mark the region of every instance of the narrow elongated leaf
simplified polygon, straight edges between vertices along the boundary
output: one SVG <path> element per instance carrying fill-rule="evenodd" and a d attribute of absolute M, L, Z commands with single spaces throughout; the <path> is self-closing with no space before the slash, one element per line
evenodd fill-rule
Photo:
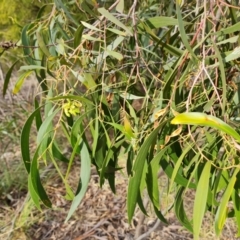
<path fill-rule="evenodd" d="M 60 110 L 59 108 L 57 109 L 50 115 L 45 119 L 40 128 L 38 132 L 37 139 L 37 143 L 40 144 L 44 138 L 45 138 L 47 134 L 48 136 L 50 129 L 51 131 L 51 128 L 49 129 L 50 124 L 51 126 L 52 121 L 55 116 L 59 111 Z"/>
<path fill-rule="evenodd" d="M 40 108 L 42 107 L 39 107 L 29 116 L 23 127 L 21 134 L 21 148 L 22 158 L 26 169 L 29 174 L 30 172 L 31 162 L 30 151 L 29 147 L 30 147 L 29 141 L 30 137 L 30 132 L 32 124 L 33 121 L 36 116 L 36 115 L 40 114 Z"/>
<path fill-rule="evenodd" d="M 222 44 L 231 43 L 236 43 L 239 37 L 240 36 L 236 36 L 228 38 L 216 43 L 217 46 Z"/>
<path fill-rule="evenodd" d="M 195 198 L 194 202 L 193 217 L 193 229 L 194 239 L 197 240 L 198 240 L 203 219 L 206 208 L 207 199 L 209 186 L 210 177 L 211 163 L 210 161 L 207 161 L 201 174 L 201 176 L 197 186 Z"/>
<path fill-rule="evenodd" d="M 11 67 L 9 69 L 4 80 L 3 93 L 3 95 L 4 97 L 8 88 L 9 82 L 11 78 L 11 75 L 15 65 L 17 64 L 19 60 L 15 61 Z"/>
<path fill-rule="evenodd" d="M 56 52 L 60 54 L 61 55 L 65 56 L 66 55 L 65 48 L 65 44 L 63 39 L 61 38 L 56 40 L 57 44 L 55 48 Z"/>
<path fill-rule="evenodd" d="M 196 187 L 196 185 L 195 184 L 190 182 L 189 184 L 189 180 L 183 177 L 181 174 L 177 173 L 175 177 L 174 181 L 181 186 L 185 186 L 184 187 L 188 186 L 190 188 L 195 189 Z M 171 178 L 173 174 L 174 169 L 175 168 L 171 167 L 171 163 L 170 163 L 164 159 L 161 159 L 160 163 L 162 167 L 162 168 L 168 177 L 169 178 Z"/>
<path fill-rule="evenodd" d="M 82 35 L 84 28 L 81 24 L 77 29 L 77 30 L 74 35 L 74 48 L 77 48 L 81 42 L 82 36 Z"/>
<path fill-rule="evenodd" d="M 93 135 L 92 133 L 93 137 L 92 152 L 93 157 L 94 157 L 97 150 L 97 146 L 99 137 L 99 121 L 97 117 L 94 122 L 95 123 L 94 126 Z M 98 110 L 96 108 L 95 110 L 96 114 L 98 114 Z"/>
<path fill-rule="evenodd" d="M 26 72 L 21 75 L 20 76 L 17 81 L 15 85 L 13 90 L 13 94 L 17 94 L 20 90 L 25 80 L 32 72 L 33 71 L 28 71 Z"/>
<path fill-rule="evenodd" d="M 154 206 L 159 210 L 160 208 L 159 194 L 158 183 L 158 173 L 160 165 L 156 161 L 156 164 L 151 164 L 148 166 L 148 170 L 146 176 L 146 184 L 148 192 L 148 194 Z"/>
<path fill-rule="evenodd" d="M 53 105 L 52 101 L 48 100 L 53 96 L 53 92 L 52 88 L 50 89 L 49 89 L 47 97 L 46 103 L 44 107 L 44 114 L 46 117 L 53 113 L 54 108 Z"/>
<path fill-rule="evenodd" d="M 141 193 L 139 190 L 138 199 L 137 197 L 137 202 L 138 206 L 143 213 L 147 216 L 148 216 L 147 212 L 143 203 L 142 196 L 141 198 Z"/>
<path fill-rule="evenodd" d="M 240 28 L 240 22 L 237 23 L 229 27 L 223 28 L 219 31 L 214 33 L 215 34 L 221 35 L 224 34 L 228 34 L 236 32 L 238 32 Z"/>
<path fill-rule="evenodd" d="M 87 34 L 83 34 L 82 37 L 84 39 L 92 41 L 100 42 L 104 42 L 101 38 L 97 38 L 93 37 L 92 36 Z"/>
<path fill-rule="evenodd" d="M 227 93 L 227 86 L 226 82 L 225 69 L 222 57 L 221 56 L 220 52 L 214 42 L 213 45 L 213 46 L 215 50 L 219 63 L 219 67 L 221 76 L 222 90 L 222 97 L 221 95 L 222 101 L 222 116 L 225 116 L 226 101 L 227 99 L 226 95 Z"/>
<path fill-rule="evenodd" d="M 104 8 L 98 8 L 99 13 L 100 13 L 109 20 L 115 24 L 123 29 L 131 36 L 132 36 L 132 33 L 128 27 L 127 27 L 122 23 L 114 16 L 108 11 Z"/>
<path fill-rule="evenodd" d="M 236 218 L 237 226 L 240 226 L 240 203 L 239 190 L 237 190 L 233 189 L 232 197 L 234 205 L 234 211 Z M 239 237 L 240 235 L 240 228 L 238 227 L 237 237 Z"/>
<path fill-rule="evenodd" d="M 150 164 L 148 167 L 148 171 L 146 175 L 146 184 L 149 196 L 155 208 L 159 210 L 160 208 L 159 194 L 158 177 L 158 173 L 160 166 L 160 162 L 165 153 L 168 149 L 171 146 L 169 145 L 164 148 L 158 153 L 154 157 L 150 163 Z"/>
<path fill-rule="evenodd" d="M 50 143 L 51 135 L 53 130 L 53 126 L 52 121 L 55 116 L 59 110 L 58 108 L 55 112 L 53 112 L 54 108 L 52 106 L 52 102 L 50 101 L 46 101 L 46 103 L 44 107 L 44 113 L 46 117 L 44 121 L 41 125 L 38 131 L 37 138 L 37 143 L 39 147 L 39 151 L 38 152 L 40 156 L 41 154 L 42 159 L 44 159 L 46 164 L 46 162 L 47 150 Z M 48 92 L 48 97 L 51 97 L 52 95 L 52 90 L 51 88 Z"/>
<path fill-rule="evenodd" d="M 28 176 L 28 190 L 33 201 L 33 202 L 39 211 L 41 211 L 40 203 L 39 198 L 39 196 L 37 195 L 35 190 L 32 184 L 31 177 L 30 173 Z"/>
<path fill-rule="evenodd" d="M 127 34 L 124 32 L 117 29 L 109 28 L 105 28 L 108 30 L 118 35 L 120 35 L 125 37 Z"/>
<path fill-rule="evenodd" d="M 91 24 L 87 23 L 88 22 L 81 21 L 82 25 L 85 27 L 94 31 L 98 31 L 103 32 L 103 30 L 102 30 L 98 28 L 97 28 Z"/>
<path fill-rule="evenodd" d="M 48 5 L 49 4 L 46 4 L 42 5 L 38 12 L 37 17 L 35 18 L 39 19 L 43 16 L 45 9 Z"/>
<path fill-rule="evenodd" d="M 72 128 L 70 136 L 70 141 L 73 148 L 77 143 L 78 141 L 79 143 L 79 137 L 83 138 L 84 130 L 82 126 L 83 121 L 86 116 L 89 113 L 87 112 L 86 112 L 80 116 L 74 123 L 72 127 Z M 77 153 L 81 154 L 80 153 L 80 150 L 78 147 Z"/>
<path fill-rule="evenodd" d="M 38 43 L 40 48 L 44 54 L 48 57 L 52 56 L 51 55 L 48 49 L 49 48 L 47 48 L 41 33 L 38 31 L 36 33 Z"/>
<path fill-rule="evenodd" d="M 71 14 L 65 5 L 62 1 L 63 0 L 54 0 L 55 3 L 57 8 L 60 10 L 62 9 L 69 19 L 77 26 L 79 25 L 79 24 Z"/>
<path fill-rule="evenodd" d="M 240 47 L 235 47 L 237 48 L 233 48 L 235 49 L 229 53 L 225 58 L 225 62 L 227 62 L 238 59 L 240 56 Z M 237 35 L 236 37 L 238 37 Z"/>
<path fill-rule="evenodd" d="M 91 159 L 87 148 L 85 143 L 83 141 L 81 151 L 81 170 L 80 174 L 81 180 L 81 189 L 79 193 L 74 198 L 66 219 L 66 221 L 68 221 L 81 202 L 81 201 L 85 194 L 86 193 L 88 184 L 90 179 L 91 169 Z"/>
<path fill-rule="evenodd" d="M 64 156 L 57 145 L 56 142 L 53 142 L 52 147 L 52 151 L 54 158 L 55 158 L 63 162 L 68 163 L 69 161 L 69 159 Z"/>
<path fill-rule="evenodd" d="M 125 38 L 122 36 L 118 36 L 109 46 L 108 44 L 106 51 L 104 51 L 102 55 L 101 53 L 94 61 L 96 64 L 100 64 L 101 63 L 103 59 L 105 59 L 110 55 L 111 51 L 115 50 L 124 40 Z M 110 54 L 109 52 L 110 50 Z"/>
<path fill-rule="evenodd" d="M 156 138 L 160 130 L 166 123 L 166 121 L 164 121 L 153 131 L 145 141 L 141 147 L 134 163 L 133 169 L 132 171 L 133 175 L 130 178 L 128 189 L 127 202 L 128 220 L 131 221 L 135 210 L 138 196 L 138 192 L 140 187 L 144 165 L 146 162 L 146 157 L 148 153 L 149 149 L 152 144 L 155 144 Z"/>
<path fill-rule="evenodd" d="M 216 117 L 203 113 L 195 112 L 187 113 L 178 114 L 171 122 L 173 124 L 186 124 L 190 125 L 207 126 L 212 127 L 216 129 L 220 130 L 228 134 L 233 137 L 237 140 L 240 141 L 240 135 L 229 125 L 224 122 L 220 119 Z"/>
<path fill-rule="evenodd" d="M 172 175 L 170 181 L 168 192 L 168 193 L 172 190 L 172 186 L 176 177 L 177 173 L 178 172 L 183 160 L 184 160 L 186 154 L 192 149 L 193 145 L 190 145 L 186 147 L 183 151 L 181 155 L 177 161 L 173 169 Z"/>
<path fill-rule="evenodd" d="M 179 4 L 176 4 L 177 13 L 177 17 L 178 21 L 180 34 L 183 42 L 186 48 L 192 56 L 195 61 L 197 61 L 197 57 L 193 51 L 188 41 L 186 33 L 184 27 L 184 25 L 182 17 L 180 8 Z"/>
<path fill-rule="evenodd" d="M 39 198 L 43 203 L 46 206 L 50 208 L 51 208 L 51 202 L 46 193 L 43 187 L 41 182 L 39 173 L 38 168 L 38 149 L 37 149 L 34 155 L 32 162 L 30 171 L 30 175 L 31 183 L 35 191 Z"/>
<path fill-rule="evenodd" d="M 55 101 L 64 99 L 75 100 L 80 101 L 78 102 L 85 103 L 90 105 L 94 105 L 94 103 L 85 97 L 83 97 L 75 95 L 67 95 L 65 96 L 59 96 L 55 97 L 51 97 L 47 100 Z"/>
<path fill-rule="evenodd" d="M 160 28 L 170 26 L 177 26 L 178 24 L 178 19 L 172 17 L 160 16 L 155 16 L 157 17 L 153 17 L 149 18 L 143 22 L 146 24 L 152 29 Z M 143 28 L 142 24 L 141 22 L 138 26 L 138 27 Z M 188 23 L 183 21 L 183 23 L 184 25 L 188 24 Z"/>
<path fill-rule="evenodd" d="M 155 213 L 158 218 L 159 219 L 164 223 L 168 224 L 168 222 L 161 211 L 157 208 L 158 207 L 153 206 L 154 210 Z"/>
<path fill-rule="evenodd" d="M 100 175 L 100 185 L 102 185 L 104 181 L 105 174 L 108 170 L 108 165 L 111 159 L 114 159 L 114 153 L 116 156 L 117 152 L 120 152 L 121 147 L 125 140 L 126 139 L 123 139 L 121 140 L 120 141 L 116 143 L 108 149 L 106 156 L 104 159 L 101 170 Z"/>
<path fill-rule="evenodd" d="M 25 66 L 21 66 L 19 70 L 19 71 L 26 70 L 38 70 L 42 69 L 46 70 L 46 68 L 38 65 L 29 65 Z"/>
<path fill-rule="evenodd" d="M 184 188 L 183 187 L 179 189 L 175 199 L 176 199 L 174 204 L 174 208 L 176 215 L 178 219 L 184 227 L 185 227 L 191 232 L 193 232 L 193 228 L 192 225 L 188 219 L 187 215 L 184 208 L 183 200 Z"/>
<path fill-rule="evenodd" d="M 36 125 L 37 130 L 39 130 L 40 127 L 42 123 L 41 112 L 39 111 L 38 110 L 35 116 L 37 118 L 35 119 Z M 34 100 L 34 104 L 35 110 L 39 108 L 39 104 L 37 99 L 35 98 Z"/>
<path fill-rule="evenodd" d="M 231 177 L 227 187 L 222 198 L 216 214 L 215 217 L 215 231 L 218 236 L 220 234 L 222 230 L 227 216 L 228 210 L 227 206 L 228 206 L 229 199 L 233 191 L 234 185 L 236 181 L 236 176 L 237 174 L 240 170 L 239 168 L 235 168 L 233 175 Z"/>
<path fill-rule="evenodd" d="M 41 62 L 41 64 L 42 68 L 38 70 L 36 69 L 35 68 L 35 72 L 38 82 L 40 85 L 45 94 L 49 93 L 48 92 L 48 87 L 46 73 L 48 70 L 46 66 L 47 65 L 46 60 L 46 56 L 43 56 Z"/>
<path fill-rule="evenodd" d="M 153 39 L 154 41 L 158 42 L 158 44 L 162 46 L 165 50 L 171 54 L 172 54 L 177 57 L 182 56 L 184 51 L 182 51 L 182 50 L 175 47 L 169 44 L 165 44 L 167 43 L 161 40 L 163 39 L 161 39 L 155 35 L 155 33 L 145 24 L 143 24 L 143 27 L 146 32 L 145 34 L 150 35 Z"/>
<path fill-rule="evenodd" d="M 53 119 L 59 111 L 59 109 L 56 109 L 55 111 L 44 120 L 38 132 L 37 139 L 37 143 L 39 147 L 39 154 L 41 157 L 41 158 L 45 160 L 46 163 L 46 155 L 51 137 L 51 134 L 53 130 L 52 121 Z"/>
<path fill-rule="evenodd" d="M 120 13 L 123 13 L 124 9 L 124 0 L 120 0 L 117 5 L 116 7 L 116 11 Z"/>
<path fill-rule="evenodd" d="M 23 49 L 24 55 L 26 58 L 29 64 L 34 64 L 34 62 L 32 58 L 30 57 L 31 53 L 31 49 L 29 47 L 30 43 L 29 45 L 29 38 L 27 34 L 28 29 L 30 25 L 25 25 L 27 26 L 24 26 L 22 31 L 21 38 L 23 46 L 26 46 Z"/>
<path fill-rule="evenodd" d="M 110 54 L 108 55 L 113 57 L 120 61 L 123 59 L 123 55 L 122 54 L 115 51 L 107 50 L 107 53 Z"/>

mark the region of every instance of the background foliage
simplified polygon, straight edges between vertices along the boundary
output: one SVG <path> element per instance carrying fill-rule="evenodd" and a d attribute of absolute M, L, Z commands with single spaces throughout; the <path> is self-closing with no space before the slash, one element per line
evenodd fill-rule
<path fill-rule="evenodd" d="M 10 2 L 6 0 L 2 0 L 1 2 L 0 9 L 1 27 L 0 36 L 2 40 L 10 40 L 8 39 L 16 40 L 20 35 L 22 26 L 32 20 L 39 10 L 40 6 L 46 2 L 48 1 L 46 1 L 28 0 L 24 0 L 20 2 L 14 1 Z"/>
<path fill-rule="evenodd" d="M 115 172 L 122 170 L 118 164 L 120 153 L 126 153 L 126 171 L 129 177 L 127 202 L 129 222 L 133 217 L 137 205 L 147 214 L 142 199 L 143 194 L 146 189 L 156 216 L 164 222 L 166 212 L 174 207 L 175 213 L 182 225 L 194 234 L 195 239 L 198 239 L 204 214 L 208 210 L 215 215 L 215 231 L 219 236 L 227 217 L 236 217 L 236 226 L 240 226 L 239 189 L 239 147 L 238 143 L 239 99 L 238 87 L 239 77 L 238 59 L 240 55 L 239 50 L 239 9 L 237 1 L 203 1 L 161 1 L 133 1 L 129 5 L 122 0 L 111 3 L 88 1 L 70 1 L 55 0 L 52 4 L 43 5 L 39 11 L 36 19 L 22 28 L 21 41 L 17 45 L 23 49 L 23 59 L 25 63 L 19 70 L 21 74 L 12 93 L 17 94 L 28 75 L 34 74 L 42 88 L 41 97 L 35 99 L 35 111 L 31 113 L 22 130 L 21 139 L 22 156 L 28 175 L 28 186 L 32 199 L 39 209 L 44 205 L 51 208 L 51 202 L 41 182 L 40 170 L 52 161 L 66 189 L 66 198 L 73 201 L 66 220 L 71 217 L 84 196 L 90 177 L 90 165 L 94 164 L 100 178 L 100 187 L 107 181 L 111 189 L 115 193 Z M 168 193 L 176 189 L 176 201 L 166 209 L 161 209 L 161 193 L 159 192 L 158 179 L 161 172 L 169 177 Z M 69 172 L 80 155 L 81 167 L 78 188 L 73 190 L 68 182 Z M 64 155 L 59 147 L 57 135 L 60 131 L 65 135 L 66 141 L 72 150 L 70 158 Z M 190 191 L 194 197 L 193 214 L 190 218 L 184 209 L 184 195 Z M 30 144 L 31 128 L 34 123 L 39 131 L 36 138 L 37 148 L 32 157 L 30 153 Z M 199 112 L 194 115 L 180 115 L 181 121 L 172 120 L 180 112 Z M 7 89 L 14 64 L 7 74 L 3 91 Z M 64 161 L 68 167 L 67 172 L 61 172 L 58 161 Z M 172 124 L 190 124 L 194 126 L 176 126 Z M 201 112 L 218 118 L 212 118 L 198 113 Z"/>

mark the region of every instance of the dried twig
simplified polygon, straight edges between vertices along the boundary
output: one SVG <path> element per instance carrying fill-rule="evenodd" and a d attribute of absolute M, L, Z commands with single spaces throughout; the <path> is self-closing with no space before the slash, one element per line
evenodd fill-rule
<path fill-rule="evenodd" d="M 136 240 L 140 240 L 145 239 L 153 232 L 158 228 L 161 223 L 161 222 L 158 218 L 157 220 L 152 228 L 151 227 L 148 231 L 137 238 L 136 239 Z"/>
<path fill-rule="evenodd" d="M 4 49 L 5 50 L 9 50 L 7 49 L 13 48 L 17 46 L 16 43 L 11 42 L 13 41 L 4 41 L 6 42 L 1 42 L 0 45 L 0 47 Z"/>
<path fill-rule="evenodd" d="M 135 233 L 135 235 L 134 239 L 136 239 L 140 236 L 142 232 L 142 228 L 144 224 L 145 216 L 146 215 L 142 212 L 139 213 L 139 218 Z M 144 202 L 144 207 L 145 209 L 148 205 L 149 201 L 147 197 L 145 195 Z"/>

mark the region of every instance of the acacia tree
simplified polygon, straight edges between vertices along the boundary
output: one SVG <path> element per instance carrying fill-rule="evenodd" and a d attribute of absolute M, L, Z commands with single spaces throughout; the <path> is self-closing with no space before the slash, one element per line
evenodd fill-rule
<path fill-rule="evenodd" d="M 41 181 L 39 172 L 43 161 L 46 165 L 51 161 L 56 168 L 66 189 L 68 199 L 73 201 L 67 219 L 69 219 L 83 198 L 89 182 L 91 165 L 95 166 L 98 172 L 101 186 L 107 181 L 111 189 L 115 192 L 115 173 L 121 169 L 118 164 L 120 153 L 126 153 L 126 171 L 129 177 L 127 201 L 128 219 L 132 220 L 137 204 L 144 213 L 147 213 L 142 200 L 142 192 L 146 189 L 156 215 L 160 220 L 167 223 L 164 214 L 173 207 L 181 224 L 194 234 L 194 238 L 198 239 L 203 218 L 206 211 L 211 211 L 215 216 L 215 231 L 219 236 L 227 217 L 235 217 L 237 226 L 240 226 L 239 190 L 239 163 L 238 106 L 239 102 L 238 85 L 238 69 L 237 60 L 240 55 L 238 46 L 239 40 L 239 8 L 234 0 L 230 3 L 223 1 L 184 1 L 132 1 L 132 2 L 120 0 L 108 5 L 91 1 L 71 1 L 57 0 L 42 6 L 35 21 L 23 27 L 20 41 L 16 44 L 2 43 L 4 50 L 14 47 L 22 48 L 24 64 L 20 67 L 21 74 L 12 93 L 17 94 L 28 75 L 34 73 L 42 89 L 41 100 L 35 99 L 35 111 L 31 113 L 22 130 L 21 141 L 22 156 L 28 175 L 29 191 L 34 202 L 39 209 L 42 204 L 51 208 L 51 203 Z M 169 179 L 168 194 L 176 188 L 175 203 L 162 210 L 158 178 L 160 172 L 164 172 Z M 73 190 L 67 180 L 76 156 L 80 156 L 81 166 L 78 188 Z M 193 216 L 190 220 L 184 208 L 184 195 L 190 189 L 194 197 Z M 72 151 L 69 159 L 63 154 L 57 136 L 60 131 L 64 134 Z M 36 152 L 31 156 L 29 139 L 34 121 L 37 129 Z M 7 72 L 3 93 L 6 91 L 14 65 Z M 64 162 L 67 166 L 67 172 L 61 172 L 58 161 Z"/>

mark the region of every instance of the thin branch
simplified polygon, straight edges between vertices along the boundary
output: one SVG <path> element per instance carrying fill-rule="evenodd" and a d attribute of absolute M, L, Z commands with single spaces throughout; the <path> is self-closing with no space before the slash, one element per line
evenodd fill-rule
<path fill-rule="evenodd" d="M 145 239 L 153 232 L 160 226 L 161 222 L 158 218 L 157 220 L 152 228 L 151 228 L 145 233 L 138 237 L 136 240 L 140 240 Z"/>

